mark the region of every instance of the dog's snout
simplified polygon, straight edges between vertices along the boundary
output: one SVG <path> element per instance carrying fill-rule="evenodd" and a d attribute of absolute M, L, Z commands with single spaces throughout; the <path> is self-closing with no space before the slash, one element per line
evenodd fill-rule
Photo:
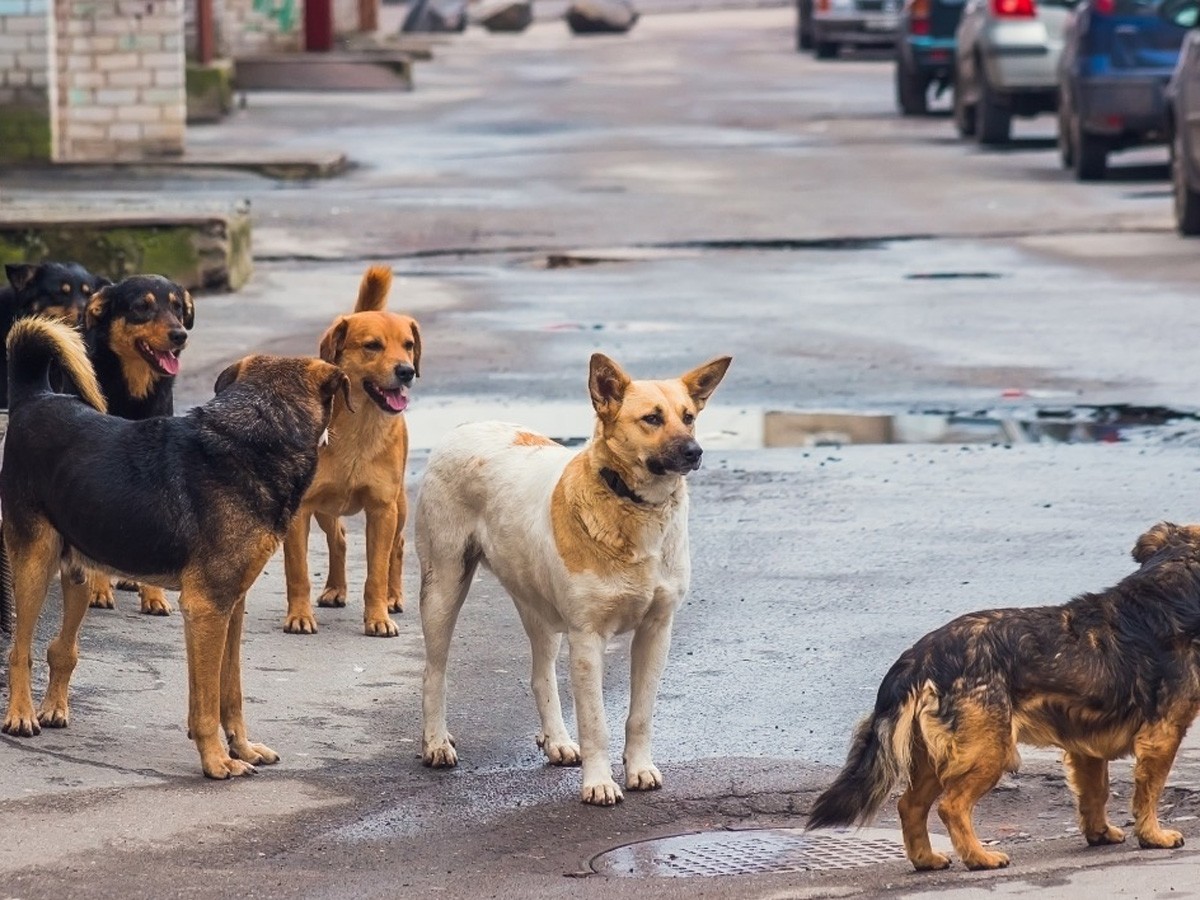
<path fill-rule="evenodd" d="M 394 370 L 396 378 L 401 384 L 406 385 L 410 384 L 413 380 L 415 376 L 415 370 L 413 366 L 405 363 L 397 365 Z"/>
<path fill-rule="evenodd" d="M 698 465 L 701 459 L 703 451 L 700 445 L 694 440 L 689 440 L 682 444 L 679 449 L 679 456 L 687 463 L 693 466 Z"/>
<path fill-rule="evenodd" d="M 187 340 L 187 332 L 182 328 L 173 328 L 168 333 L 169 340 L 174 347 L 179 348 L 183 346 Z"/>

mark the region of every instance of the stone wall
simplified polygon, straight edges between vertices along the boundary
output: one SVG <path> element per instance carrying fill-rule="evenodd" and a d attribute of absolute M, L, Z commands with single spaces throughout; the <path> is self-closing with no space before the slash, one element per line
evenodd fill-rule
<path fill-rule="evenodd" d="M 236 58 L 241 55 L 304 50 L 304 0 L 225 0 L 215 5 L 217 51 L 219 55 Z"/>
<path fill-rule="evenodd" d="M 180 154 L 184 148 L 186 108 L 183 50 L 183 0 L 54 0 L 55 17 L 54 50 L 57 68 L 56 136 L 54 158 L 59 161 L 119 161 Z"/>
<path fill-rule="evenodd" d="M 52 154 L 52 137 L 51 97 L 53 88 L 48 79 L 51 55 L 50 0 L 0 0 L 0 161 L 49 160 Z"/>

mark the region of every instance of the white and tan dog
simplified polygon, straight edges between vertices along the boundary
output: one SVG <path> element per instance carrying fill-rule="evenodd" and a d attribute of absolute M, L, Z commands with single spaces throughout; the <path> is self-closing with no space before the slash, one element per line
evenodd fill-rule
<path fill-rule="evenodd" d="M 430 767 L 453 767 L 458 759 L 446 721 L 446 665 L 453 628 L 479 562 L 485 562 L 512 596 L 532 646 L 532 688 L 542 725 L 536 741 L 553 765 L 583 765 L 582 802 L 610 806 L 623 799 L 611 769 L 602 691 L 604 649 L 614 635 L 632 631 L 630 701 L 623 758 L 627 789 L 652 791 L 663 784 L 650 752 L 652 713 L 671 638 L 672 619 L 690 584 L 686 474 L 699 467 L 702 451 L 694 436 L 694 421 L 725 374 L 732 358 L 720 357 L 672 381 L 632 381 L 616 363 L 598 352 L 591 357 L 589 387 L 597 418 L 593 440 L 578 453 L 515 425 L 494 422 L 462 426 L 451 433 L 430 456 L 416 511 L 416 538 L 421 567 L 420 609 L 426 650 L 423 696 L 423 762 Z M 565 729 L 554 665 L 564 632 L 569 643 L 571 676 L 580 740 L 577 746 Z"/>

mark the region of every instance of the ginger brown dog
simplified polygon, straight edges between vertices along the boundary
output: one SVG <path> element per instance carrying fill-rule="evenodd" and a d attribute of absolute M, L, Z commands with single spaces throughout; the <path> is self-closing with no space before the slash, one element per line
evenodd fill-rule
<path fill-rule="evenodd" d="M 220 779 L 247 774 L 280 758 L 270 747 L 249 741 L 243 714 L 240 643 L 247 591 L 277 547 L 317 468 L 317 445 L 327 431 L 335 392 L 349 393 L 349 379 L 335 366 L 320 360 L 250 356 L 230 366 L 217 378 L 215 398 L 181 416 L 132 421 L 104 414 L 105 402 L 78 332 L 64 324 L 33 317 L 16 323 L 9 338 L 11 411 L 0 471 L 3 541 L 11 564 L 15 626 L 10 657 L 8 711 L 0 729 L 9 734 L 32 737 L 43 727 L 65 727 L 69 722 L 68 684 L 78 658 L 77 637 L 89 604 L 84 572 L 97 569 L 180 591 L 188 667 L 188 731 L 198 750 L 204 775 Z M 31 685 L 31 642 L 54 570 L 62 572 L 63 626 L 49 647 L 50 683 L 39 711 L 34 709 Z M 46 379 L 52 362 L 61 366 L 80 396 L 51 393 Z"/>
<path fill-rule="evenodd" d="M 694 421 L 722 379 L 732 359 L 717 358 L 673 380 L 634 381 L 612 360 L 598 352 L 591 357 L 588 386 L 597 418 L 592 442 L 577 452 L 518 426 L 496 422 L 465 425 L 450 433 L 430 456 L 418 501 L 415 526 L 422 575 L 420 605 L 426 652 L 423 692 L 423 762 L 430 767 L 455 767 L 458 754 L 446 723 L 446 665 L 454 625 L 479 563 L 487 565 L 512 597 L 532 646 L 532 690 L 542 725 L 536 741 L 552 765 L 582 765 L 582 802 L 609 806 L 623 799 L 611 771 L 602 687 L 605 648 L 612 636 L 632 631 L 629 714 L 625 729 L 624 782 L 629 790 L 654 790 L 663 784 L 650 752 L 652 713 L 671 638 L 672 619 L 690 585 L 687 474 L 700 466 L 702 450 L 694 435 Z M 569 643 L 571 680 L 580 740 L 574 743 L 563 720 L 555 667 L 563 633 Z"/>
<path fill-rule="evenodd" d="M 893 665 L 880 686 L 874 712 L 857 727 L 845 767 L 814 805 L 807 827 L 862 825 L 874 815 L 898 780 L 908 781 L 898 805 L 907 856 L 918 871 L 944 869 L 951 860 L 931 848 L 926 818 L 935 800 L 956 852 L 969 869 L 992 869 L 1008 865 L 1008 855 L 982 847 L 973 827 L 973 806 L 1009 771 L 1019 767 L 1018 743 L 1061 748 L 1068 783 L 1076 798 L 1080 831 L 1090 845 L 1122 843 L 1125 834 L 1108 820 L 1109 760 L 1134 755 L 1133 828 L 1142 848 L 1175 848 L 1184 844 L 1180 832 L 1160 827 L 1156 807 L 1182 738 L 1200 708 L 1200 527 L 1160 523 L 1138 538 L 1132 554 L 1141 567 L 1109 590 L 1082 595 L 1062 606 L 988 610 L 965 615 L 924 636 Z"/>
<path fill-rule="evenodd" d="M 317 473 L 284 543 L 288 604 L 284 632 L 310 635 L 318 630 L 312 606 L 307 556 L 311 519 L 314 515 L 328 542 L 329 570 L 318 604 L 329 608 L 347 605 L 346 538 L 340 516 L 366 512 L 367 575 L 364 590 L 364 631 L 368 636 L 393 637 L 400 631 L 388 613 L 403 611 L 402 571 L 407 504 L 405 484 L 409 437 L 403 415 L 412 381 L 420 375 L 421 339 L 418 324 L 410 317 L 385 311 L 393 274 L 387 266 L 373 266 L 364 274 L 353 314 L 339 316 L 320 340 L 320 358 L 339 366 L 350 378 L 353 406 L 336 400 L 330 430 L 336 438 L 320 450 Z"/>

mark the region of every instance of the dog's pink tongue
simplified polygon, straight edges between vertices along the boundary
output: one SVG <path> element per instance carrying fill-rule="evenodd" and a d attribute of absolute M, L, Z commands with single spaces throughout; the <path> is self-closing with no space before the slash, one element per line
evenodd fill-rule
<path fill-rule="evenodd" d="M 408 407 L 408 395 L 402 387 L 401 389 L 389 391 L 383 391 L 384 397 L 389 409 L 398 412 L 403 412 Z"/>
<path fill-rule="evenodd" d="M 180 362 L 178 356 L 170 352 L 158 351 L 153 351 L 157 362 L 165 373 L 169 375 L 174 376 L 178 374 L 180 367 Z"/>

